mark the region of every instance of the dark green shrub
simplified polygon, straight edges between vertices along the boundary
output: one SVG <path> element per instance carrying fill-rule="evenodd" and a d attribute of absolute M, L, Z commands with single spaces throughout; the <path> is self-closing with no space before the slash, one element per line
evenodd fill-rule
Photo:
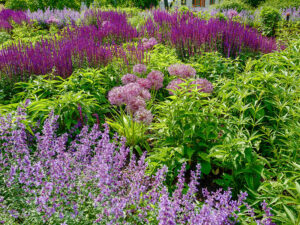
<path fill-rule="evenodd" d="M 244 0 L 242 1 L 249 5 L 253 7 L 257 7 L 257 6 L 265 1 L 266 0 Z"/>
<path fill-rule="evenodd" d="M 225 0 L 220 4 L 215 7 L 222 10 L 234 9 L 239 12 L 241 12 L 243 10 L 249 10 L 251 7 L 243 2 L 242 2 L 239 0 Z"/>
<path fill-rule="evenodd" d="M 78 10 L 80 9 L 81 1 L 79 0 L 58 0 L 60 1 L 52 0 L 8 0 L 5 5 L 8 8 L 16 10 L 18 9 L 21 10 L 31 9 L 29 10 L 34 11 L 40 9 L 44 9 L 49 7 L 52 9 L 58 9 L 69 8 Z"/>
<path fill-rule="evenodd" d="M 140 8 L 149 8 L 155 6 L 157 6 L 158 2 L 158 0 L 130 0 L 132 1 L 134 6 Z"/>
<path fill-rule="evenodd" d="M 26 10 L 28 7 L 28 5 L 26 0 L 7 0 L 5 4 L 5 7 L 8 8 L 15 10 Z"/>
<path fill-rule="evenodd" d="M 300 7 L 300 0 L 267 0 L 259 6 L 264 7 L 268 6 L 273 7 L 279 9 L 289 8 L 294 7 Z"/>
<path fill-rule="evenodd" d="M 263 33 L 268 36 L 274 36 L 276 32 L 276 28 L 278 27 L 278 24 L 281 19 L 281 15 L 279 11 L 279 10 L 276 9 L 271 7 L 264 7 L 261 11 L 260 15 L 260 19 L 261 19 Z"/>
<path fill-rule="evenodd" d="M 108 6 L 110 5 L 116 7 L 132 7 L 145 8 L 149 8 L 158 4 L 158 0 L 95 0 L 94 3 L 99 6 Z"/>

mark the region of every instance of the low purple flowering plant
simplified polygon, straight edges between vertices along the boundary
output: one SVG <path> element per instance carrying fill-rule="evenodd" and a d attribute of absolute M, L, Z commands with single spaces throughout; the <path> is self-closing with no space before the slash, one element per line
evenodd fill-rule
<path fill-rule="evenodd" d="M 0 162 L 1 168 L 0 185 L 0 209 L 1 215 L 5 215 L 3 222 L 8 223 L 20 221 L 24 223 L 36 223 L 71 224 L 80 222 L 85 224 L 96 223 L 116 224 L 120 223 L 133 224 L 147 223 L 153 224 L 235 224 L 238 220 L 238 214 L 245 201 L 247 194 L 242 192 L 236 200 L 232 199 L 231 190 L 212 192 L 203 189 L 204 202 L 200 205 L 197 198 L 201 165 L 197 165 L 196 170 L 191 172 L 187 191 L 184 192 L 186 164 L 183 164 L 179 172 L 175 191 L 171 195 L 164 183 L 166 176 L 167 168 L 163 167 L 154 175 L 147 175 L 146 153 L 137 160 L 134 154 L 130 156 L 130 150 L 125 147 L 125 139 L 116 135 L 111 140 L 108 126 L 104 124 L 104 131 L 100 130 L 97 124 L 90 128 L 86 126 L 82 128 L 81 132 L 71 143 L 67 142 L 67 134 L 56 135 L 57 121 L 58 117 L 51 114 L 45 122 L 40 133 L 30 134 L 24 124 L 26 117 L 25 109 L 19 108 L 16 116 L 9 115 L 0 117 L 0 127 L 1 147 Z M 261 220 L 255 221 L 260 224 L 270 224 L 270 208 L 263 202 L 263 209 L 266 213 Z"/>

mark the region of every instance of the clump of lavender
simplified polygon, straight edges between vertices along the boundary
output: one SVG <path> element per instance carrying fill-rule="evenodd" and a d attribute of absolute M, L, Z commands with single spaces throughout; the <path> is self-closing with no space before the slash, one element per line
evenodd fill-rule
<path fill-rule="evenodd" d="M 147 163 L 145 163 L 145 154 L 137 161 L 134 155 L 130 156 L 130 150 L 125 147 L 125 139 L 115 135 L 113 141 L 110 137 L 108 125 L 104 125 L 104 132 L 100 131 L 97 124 L 91 128 L 83 127 L 80 133 L 71 144 L 67 144 L 67 134 L 56 136 L 56 124 L 58 117 L 51 114 L 44 125 L 41 133 L 36 133 L 31 141 L 27 137 L 27 131 L 23 123 L 26 117 L 23 109 L 18 109 L 18 115 L 14 118 L 10 115 L 0 118 L 1 151 L 0 158 L 1 178 L 0 195 L 1 213 L 10 216 L 0 220 L 5 223 L 13 223 L 19 221 L 29 224 L 33 222 L 41 224 L 73 224 L 79 221 L 85 224 L 97 223 L 116 224 L 120 223 L 135 224 L 151 222 L 155 224 L 234 224 L 238 219 L 236 213 L 243 204 L 247 193 L 242 193 L 236 201 L 232 199 L 230 190 L 224 192 L 220 190 L 213 193 L 203 190 L 203 195 L 205 199 L 203 206 L 196 201 L 197 186 L 200 175 L 200 166 L 198 165 L 196 171 L 191 173 L 191 177 L 187 192 L 183 192 L 185 180 L 185 163 L 179 173 L 175 192 L 171 196 L 164 184 L 166 177 L 167 167 L 162 167 L 154 176 L 146 175 Z M 263 208 L 267 213 L 259 223 L 270 222 L 270 210 L 264 203 Z"/>
<path fill-rule="evenodd" d="M 171 65 L 168 69 L 169 74 L 173 76 L 175 76 L 186 79 L 195 77 L 196 73 L 196 70 L 192 67 L 190 65 L 178 64 L 173 64 L 175 65 Z"/>
<path fill-rule="evenodd" d="M 45 11 L 41 10 L 36 11 L 32 13 L 29 9 L 27 12 L 27 16 L 28 16 L 30 20 L 34 20 L 42 24 L 49 24 L 54 23 L 59 26 L 65 26 L 69 24 L 73 24 L 77 22 L 81 17 L 81 13 L 77 11 L 70 9 L 65 8 L 61 10 L 56 9 L 52 10 L 48 7 Z"/>
<path fill-rule="evenodd" d="M 289 21 L 294 21 L 292 22 L 300 21 L 300 7 L 297 8 L 296 7 L 292 8 L 282 9 L 281 12 L 283 18 Z"/>

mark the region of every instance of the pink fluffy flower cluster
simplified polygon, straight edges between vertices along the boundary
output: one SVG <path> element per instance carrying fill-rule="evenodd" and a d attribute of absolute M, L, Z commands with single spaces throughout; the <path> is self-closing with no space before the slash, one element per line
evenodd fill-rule
<path fill-rule="evenodd" d="M 158 44 L 157 40 L 156 39 L 152 37 L 152 38 L 149 39 L 145 38 L 142 39 L 142 44 L 145 49 L 150 49 L 154 47 L 154 46 Z"/>
<path fill-rule="evenodd" d="M 108 94 L 108 99 L 111 104 L 115 105 L 120 106 L 124 104 L 126 105 L 126 111 L 133 114 L 136 121 L 143 122 L 149 124 L 152 122 L 153 116 L 149 110 L 146 110 L 146 101 L 151 99 L 151 95 L 148 89 L 153 89 L 158 90 L 163 87 L 163 81 L 164 77 L 162 72 L 158 71 L 151 71 L 147 76 L 147 78 L 139 78 L 134 74 L 127 74 L 122 77 L 123 86 L 116 87 L 111 90 Z M 139 69 L 134 70 L 134 72 L 139 73 L 146 72 L 147 68 L 143 65 L 139 64 L 140 65 L 136 65 Z"/>
<path fill-rule="evenodd" d="M 168 69 L 169 74 L 173 76 L 175 76 L 186 79 L 195 77 L 196 73 L 196 70 L 192 67 L 190 65 L 178 64 L 173 64 L 175 65 L 171 65 Z"/>
<path fill-rule="evenodd" d="M 213 89 L 213 85 L 206 79 L 202 78 L 198 78 L 192 81 L 185 81 L 184 79 L 194 78 L 196 74 L 196 70 L 192 67 L 188 65 L 178 64 L 173 64 L 175 65 L 171 65 L 168 69 L 168 73 L 169 71 L 170 75 L 178 77 L 177 79 L 171 81 L 166 88 L 169 89 L 170 96 L 171 95 L 175 94 L 172 92 L 176 90 L 176 89 L 180 89 L 180 84 L 184 83 L 188 83 L 190 88 L 194 87 L 195 88 L 201 92 L 208 93 L 212 93 Z"/>

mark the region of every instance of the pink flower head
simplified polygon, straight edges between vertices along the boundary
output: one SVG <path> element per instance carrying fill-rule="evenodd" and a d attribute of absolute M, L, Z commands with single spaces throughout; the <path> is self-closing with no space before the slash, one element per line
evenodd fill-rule
<path fill-rule="evenodd" d="M 174 90 L 174 91 L 180 88 L 178 85 L 179 84 L 186 82 L 180 79 L 174 79 L 176 80 L 172 80 L 168 85 L 166 88 L 169 89 L 169 94 L 171 95 L 175 94 L 170 90 Z"/>
<path fill-rule="evenodd" d="M 51 16 L 47 21 L 47 23 L 54 23 L 58 24 L 60 21 L 58 19 L 53 16 Z"/>
<path fill-rule="evenodd" d="M 146 49 L 150 49 L 154 47 L 154 46 L 158 44 L 157 40 L 154 38 L 150 38 L 149 40 L 145 38 L 143 40 L 142 38 L 142 43 L 144 48 Z"/>
<path fill-rule="evenodd" d="M 206 79 L 200 78 L 199 79 L 195 79 L 197 80 L 191 82 L 190 84 L 195 85 L 196 85 L 196 89 L 199 89 L 199 92 L 210 93 L 212 93 L 213 89 L 213 85 Z"/>
<path fill-rule="evenodd" d="M 151 99 L 151 95 L 149 91 L 150 90 L 144 89 L 143 89 L 140 94 L 140 98 L 141 97 L 146 100 L 150 100 Z"/>
<path fill-rule="evenodd" d="M 163 87 L 163 82 L 164 76 L 162 72 L 158 71 L 153 71 L 148 74 L 147 79 L 149 79 L 150 80 L 152 84 L 152 88 L 155 88 L 153 89 L 158 90 Z"/>
<path fill-rule="evenodd" d="M 153 117 L 152 113 L 148 110 L 144 109 L 146 108 L 142 108 L 138 110 L 135 114 L 134 120 L 140 122 L 142 122 L 146 124 L 150 124 L 152 122 L 153 118 Z"/>
<path fill-rule="evenodd" d="M 147 71 L 147 67 L 145 65 L 141 64 L 138 64 L 133 67 L 133 72 L 138 74 L 142 74 L 146 72 Z"/>
<path fill-rule="evenodd" d="M 196 73 L 196 70 L 192 67 L 190 65 L 178 64 L 173 64 L 175 65 L 171 65 L 168 69 L 168 71 L 170 75 L 180 77 L 185 79 L 195 77 Z"/>
<path fill-rule="evenodd" d="M 148 45 L 149 43 L 153 48 L 153 46 L 158 44 L 157 40 L 156 39 L 152 37 L 152 39 L 151 37 L 148 41 Z"/>
<path fill-rule="evenodd" d="M 228 18 L 231 19 L 239 14 L 238 13 L 237 11 L 233 9 L 229 9 L 227 13 L 226 13 Z"/>
<path fill-rule="evenodd" d="M 125 101 L 124 96 L 124 88 L 122 87 L 114 87 L 110 92 L 109 90 L 108 96 L 108 100 L 109 100 L 111 104 L 119 106 L 123 104 L 124 104 Z"/>
<path fill-rule="evenodd" d="M 122 78 L 122 82 L 125 86 L 127 84 L 136 82 L 137 78 L 136 75 L 132 74 L 127 74 L 123 76 Z"/>
<path fill-rule="evenodd" d="M 125 103 L 128 103 L 130 99 L 131 99 L 135 98 L 139 96 L 142 90 L 142 88 L 139 84 L 135 83 L 130 83 L 123 86 L 124 90 L 124 93 L 125 97 L 124 97 L 126 101 Z"/>
<path fill-rule="evenodd" d="M 146 103 L 144 99 L 140 97 L 135 97 L 137 98 L 131 98 L 128 103 L 126 107 L 126 109 L 128 112 L 132 112 L 133 113 L 141 109 L 141 108 L 145 108 L 146 107 Z"/>
<path fill-rule="evenodd" d="M 142 43 L 144 43 L 148 42 L 148 39 L 147 38 L 143 38 L 142 41 Z"/>
<path fill-rule="evenodd" d="M 148 78 L 138 78 L 136 82 L 143 88 L 147 89 L 151 89 L 152 85 L 151 79 L 150 81 Z"/>

